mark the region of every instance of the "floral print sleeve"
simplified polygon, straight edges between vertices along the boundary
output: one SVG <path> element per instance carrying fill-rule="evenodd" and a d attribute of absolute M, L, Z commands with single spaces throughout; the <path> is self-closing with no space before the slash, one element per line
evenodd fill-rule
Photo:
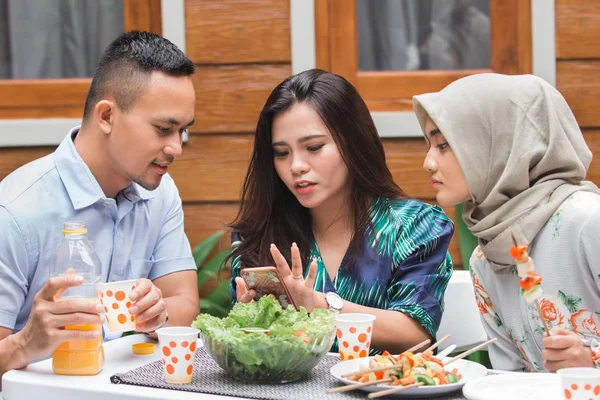
<path fill-rule="evenodd" d="M 600 368 L 600 245 L 600 196 L 594 193 L 576 192 L 564 202 L 530 244 L 530 256 L 535 260 L 536 270 L 542 277 L 543 296 L 539 300 L 541 315 L 550 328 L 560 327 L 578 335 L 584 344 L 592 348 L 592 361 Z M 525 301 L 522 295 L 515 265 L 495 272 L 480 249 L 476 249 L 471 260 L 477 299 L 485 328 L 489 337 L 498 337 L 498 342 L 489 348 L 493 368 L 512 370 L 523 369 L 527 371 L 544 372 L 543 342 L 545 330 L 536 305 Z"/>
<path fill-rule="evenodd" d="M 584 257 L 588 264 L 593 278 L 600 294 L 600 246 L 597 245 L 600 243 L 600 233 L 598 227 L 600 224 L 600 217 L 597 212 L 593 217 L 587 220 L 583 229 L 580 239 L 581 252 L 583 253 Z M 596 368 L 600 368 L 600 326 L 596 324 L 600 319 L 600 309 L 589 312 L 588 325 L 587 327 L 590 334 L 586 337 L 585 344 L 589 345 L 592 351 L 592 359 Z"/>
<path fill-rule="evenodd" d="M 511 330 L 507 331 L 500 318 L 496 312 L 489 296 L 479 280 L 477 275 L 473 270 L 473 265 L 477 263 L 472 260 L 481 252 L 478 247 L 473 254 L 471 261 L 472 268 L 471 273 L 474 287 L 474 291 L 482 322 L 488 338 L 497 338 L 497 341 L 488 347 L 492 364 L 494 369 L 510 371 L 525 371 L 532 372 L 539 369 L 529 360 L 522 346 L 522 341 L 527 339 L 517 337 Z"/>

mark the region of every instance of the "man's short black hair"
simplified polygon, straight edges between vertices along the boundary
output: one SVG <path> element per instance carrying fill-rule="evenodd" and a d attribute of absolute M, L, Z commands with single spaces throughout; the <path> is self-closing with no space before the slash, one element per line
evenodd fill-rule
<path fill-rule="evenodd" d="M 125 112 L 131 107 L 144 89 L 153 71 L 159 71 L 172 76 L 189 76 L 195 73 L 195 67 L 192 61 L 175 45 L 168 40 L 156 34 L 148 32 L 130 31 L 119 36 L 105 49 L 95 73 L 86 100 L 83 118 L 86 118 L 93 113 L 94 108 L 98 101 L 108 94 L 112 95 L 120 109 Z"/>

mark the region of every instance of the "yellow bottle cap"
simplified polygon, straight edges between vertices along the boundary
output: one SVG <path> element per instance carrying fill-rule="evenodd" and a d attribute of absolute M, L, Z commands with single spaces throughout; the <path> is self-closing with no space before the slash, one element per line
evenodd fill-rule
<path fill-rule="evenodd" d="M 155 353 L 156 345 L 152 343 L 138 343 L 132 345 L 132 352 L 135 354 L 145 355 L 146 354 L 151 354 Z"/>

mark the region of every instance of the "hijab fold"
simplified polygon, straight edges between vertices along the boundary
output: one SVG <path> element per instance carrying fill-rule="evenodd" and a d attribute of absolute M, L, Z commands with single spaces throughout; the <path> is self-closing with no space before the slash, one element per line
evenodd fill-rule
<path fill-rule="evenodd" d="M 413 97 L 413 105 L 423 132 L 428 116 L 435 123 L 450 145 L 464 173 L 473 200 L 465 202 L 462 218 L 470 230 L 477 238 L 483 253 L 497 273 L 515 264 L 508 251 L 512 245 L 512 233 L 520 243 L 529 245 L 563 202 L 576 191 L 600 192 L 596 185 L 584 179 L 593 156 L 584 140 L 580 129 L 567 103 L 557 90 L 540 78 L 530 75 L 477 74 L 455 81 L 441 91 Z"/>

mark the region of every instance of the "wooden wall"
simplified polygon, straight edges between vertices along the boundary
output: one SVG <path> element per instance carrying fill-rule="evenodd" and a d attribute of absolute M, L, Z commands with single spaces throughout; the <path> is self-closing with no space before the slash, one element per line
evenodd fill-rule
<path fill-rule="evenodd" d="M 585 139 L 594 154 L 594 159 L 587 178 L 600 185 L 600 47 L 597 40 L 600 35 L 600 2 L 593 0 L 555 0 L 556 30 L 557 88 L 563 94 L 573 111 L 584 133 Z"/>
<path fill-rule="evenodd" d="M 171 172 L 180 190 L 184 203 L 186 233 L 193 246 L 234 218 L 238 207 L 239 191 L 251 153 L 252 135 L 259 112 L 267 96 L 274 87 L 291 73 L 289 0 L 185 0 L 187 53 L 199 67 L 194 79 L 197 93 L 196 122 L 182 156 L 174 164 Z M 557 86 L 567 99 L 583 129 L 586 140 L 596 156 L 589 173 L 589 178 L 600 185 L 600 163 L 597 159 L 600 153 L 600 47 L 594 41 L 600 34 L 600 4 L 592 0 L 556 0 L 557 31 Z M 422 139 L 399 139 L 384 139 L 389 166 L 397 182 L 409 195 L 434 203 L 435 195 L 431 188 L 428 174 L 422 170 L 424 147 Z M 22 164 L 53 151 L 51 147 L 35 148 L 0 148 L 0 179 Z M 459 267 L 462 263 L 456 238 L 451 243 L 451 255 Z M 454 208 L 446 208 L 446 213 L 456 221 Z M 0 116 L 8 115 L 0 103 Z M 10 114 L 14 119 L 17 110 L 13 108 Z"/>

